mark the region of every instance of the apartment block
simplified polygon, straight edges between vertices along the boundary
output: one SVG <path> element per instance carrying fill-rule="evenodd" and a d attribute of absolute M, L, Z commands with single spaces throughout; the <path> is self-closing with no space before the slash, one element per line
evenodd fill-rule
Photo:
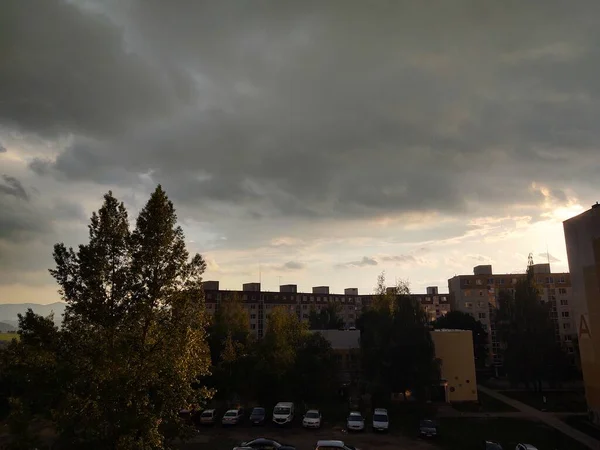
<path fill-rule="evenodd" d="M 591 421 L 600 426 L 600 206 L 597 202 L 590 210 L 563 222 L 570 271 L 572 279 L 572 306 L 575 319 L 579 345 L 579 350 L 589 414 Z"/>
<path fill-rule="evenodd" d="M 488 332 L 490 347 L 490 363 L 498 367 L 502 362 L 499 353 L 499 345 L 493 320 L 497 305 L 497 298 L 500 291 L 513 292 L 518 281 L 525 278 L 527 274 L 494 274 L 491 265 L 481 265 L 474 267 L 472 275 L 457 275 L 448 280 L 449 292 L 453 309 L 468 313 L 481 322 L 485 331 Z M 570 273 L 552 273 L 550 264 L 535 264 L 533 268 L 535 276 L 535 280 L 541 291 L 541 301 L 551 303 L 551 317 L 554 323 L 556 340 L 561 342 L 569 354 L 574 355 L 574 346 L 573 341 L 576 336 L 576 330 L 572 307 L 572 289 Z"/>
<path fill-rule="evenodd" d="M 339 305 L 339 315 L 342 319 L 346 329 L 353 329 L 356 325 L 356 321 L 365 307 L 369 306 L 375 298 L 373 294 L 359 295 L 357 288 L 348 288 L 344 290 L 344 294 L 331 293 L 328 286 L 314 286 L 311 293 L 298 292 L 297 285 L 291 284 L 280 286 L 280 292 L 261 291 L 260 283 L 244 283 L 241 291 L 219 290 L 219 281 L 205 281 L 203 285 L 205 293 L 205 301 L 208 314 L 214 314 L 222 300 L 230 296 L 237 296 L 248 313 L 251 330 L 260 338 L 264 336 L 270 311 L 277 307 L 281 307 L 296 315 L 301 321 L 308 322 L 311 310 L 319 311 L 333 304 Z M 429 321 L 433 321 L 450 311 L 450 300 L 448 294 L 438 294 L 438 287 L 429 287 L 426 294 L 411 294 L 414 299 L 419 302 L 426 313 Z"/>

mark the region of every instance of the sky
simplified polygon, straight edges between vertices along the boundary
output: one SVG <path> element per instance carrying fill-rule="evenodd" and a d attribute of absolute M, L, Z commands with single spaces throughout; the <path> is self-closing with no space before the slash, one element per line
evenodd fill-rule
<path fill-rule="evenodd" d="M 261 280 L 264 290 L 277 290 L 279 284 L 297 284 L 300 291 L 327 284 L 333 293 L 354 286 L 362 293 L 371 293 L 382 270 L 390 283 L 406 279 L 415 293 L 434 285 L 447 292 L 447 279 L 457 274 L 470 274 L 476 264 L 492 264 L 495 272 L 523 272 L 530 252 L 536 262 L 550 262 L 554 271 L 568 271 L 562 221 L 585 210 L 598 200 L 600 126 L 600 3 L 553 1 L 430 1 L 294 0 L 194 2 L 181 0 L 7 0 L 0 7 L 0 303 L 48 303 L 61 299 L 48 270 L 53 266 L 52 247 L 56 241 L 75 246 L 86 241 L 90 214 L 101 206 L 103 194 L 110 190 L 125 203 L 133 220 L 159 182 L 174 203 L 191 252 L 200 252 L 208 262 L 205 279 L 220 281 L 222 289 L 240 289 L 242 283 Z"/>

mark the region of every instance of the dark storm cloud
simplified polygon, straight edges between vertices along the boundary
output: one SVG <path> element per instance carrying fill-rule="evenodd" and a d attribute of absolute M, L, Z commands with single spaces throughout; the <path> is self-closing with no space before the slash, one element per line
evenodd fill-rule
<path fill-rule="evenodd" d="M 216 215 L 254 218 L 257 222 L 275 217 L 328 218 L 366 217 L 404 212 L 437 210 L 453 214 L 497 209 L 516 200 L 535 204 L 545 198 L 529 188 L 532 182 L 552 184 L 555 199 L 566 201 L 566 188 L 583 186 L 600 168 L 595 146 L 600 136 L 594 120 L 600 113 L 597 80 L 600 76 L 598 52 L 600 5 L 591 1 L 574 8 L 562 2 L 443 3 L 387 2 L 366 6 L 364 2 L 253 2 L 252 7 L 236 2 L 139 1 L 95 3 L 96 13 L 52 0 L 34 15 L 28 1 L 10 1 L 6 9 L 12 25 L 0 32 L 14 45 L 5 70 L 0 71 L 0 89 L 8 101 L 0 103 L 0 121 L 37 133 L 72 133 L 73 141 L 55 158 L 38 158 L 29 163 L 32 171 L 65 180 L 129 186 L 139 183 L 142 175 L 162 184 L 185 212 L 212 209 Z"/>
<path fill-rule="evenodd" d="M 7 150 L 2 144 L 1 142 L 0 145 L 0 153 L 6 153 L 7 151 Z"/>
<path fill-rule="evenodd" d="M 67 134 L 113 135 L 126 129 L 134 123 L 155 118 L 169 113 L 174 105 L 189 97 L 189 82 L 181 73 L 166 75 L 162 69 L 125 48 L 122 32 L 101 15 L 83 12 L 73 4 L 60 0 L 9 0 L 0 6 L 0 42 L 4 43 L 0 68 L 0 121 L 5 125 L 13 125 L 25 131 L 46 135 Z"/>
<path fill-rule="evenodd" d="M 0 186 L 0 195 L 10 195 L 25 201 L 29 200 L 29 196 L 25 189 L 19 180 L 14 177 L 4 174 L 2 176 L 3 183 Z"/>
<path fill-rule="evenodd" d="M 305 264 L 297 261 L 289 261 L 284 264 L 283 263 L 283 268 L 287 270 L 301 270 L 305 268 L 306 266 Z"/>

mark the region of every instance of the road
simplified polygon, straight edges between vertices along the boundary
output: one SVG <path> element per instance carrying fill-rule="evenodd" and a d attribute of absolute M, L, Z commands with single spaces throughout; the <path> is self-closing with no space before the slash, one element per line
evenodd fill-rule
<path fill-rule="evenodd" d="M 600 450 L 600 442 L 588 435 L 572 427 L 562 421 L 553 413 L 543 412 L 523 403 L 484 386 L 478 385 L 478 389 L 482 392 L 515 408 L 528 417 L 544 423 L 549 426 L 554 428 L 559 431 L 593 450 Z"/>

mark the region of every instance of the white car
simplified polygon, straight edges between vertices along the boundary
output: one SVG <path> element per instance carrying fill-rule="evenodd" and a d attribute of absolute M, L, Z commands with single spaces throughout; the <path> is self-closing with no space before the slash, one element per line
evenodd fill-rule
<path fill-rule="evenodd" d="M 303 418 L 302 425 L 306 428 L 320 428 L 321 426 L 322 416 L 318 410 L 310 410 L 306 412 Z"/>
<path fill-rule="evenodd" d="M 295 407 L 292 402 L 280 402 L 275 405 L 273 412 L 272 420 L 275 424 L 280 425 L 285 425 L 293 422 L 294 417 Z"/>
<path fill-rule="evenodd" d="M 518 443 L 515 449 L 516 450 L 536 450 L 538 449 L 534 446 L 530 444 Z"/>
<path fill-rule="evenodd" d="M 211 425 L 215 423 L 217 419 L 216 409 L 207 409 L 202 412 L 200 416 L 200 423 L 203 425 Z"/>
<path fill-rule="evenodd" d="M 374 431 L 388 431 L 389 427 L 389 419 L 387 409 L 379 408 L 375 408 L 372 421 L 372 427 Z"/>
<path fill-rule="evenodd" d="M 315 450 L 359 450 L 361 449 L 346 445 L 345 445 L 343 441 L 337 440 L 319 440 L 316 445 Z"/>
<path fill-rule="evenodd" d="M 364 419 L 359 411 L 352 411 L 349 415 L 347 421 L 347 427 L 348 431 L 363 431 L 365 426 Z"/>
<path fill-rule="evenodd" d="M 236 425 L 241 422 L 241 421 L 243 417 L 243 409 L 239 408 L 240 409 L 233 409 L 226 411 L 222 419 L 222 425 Z"/>

